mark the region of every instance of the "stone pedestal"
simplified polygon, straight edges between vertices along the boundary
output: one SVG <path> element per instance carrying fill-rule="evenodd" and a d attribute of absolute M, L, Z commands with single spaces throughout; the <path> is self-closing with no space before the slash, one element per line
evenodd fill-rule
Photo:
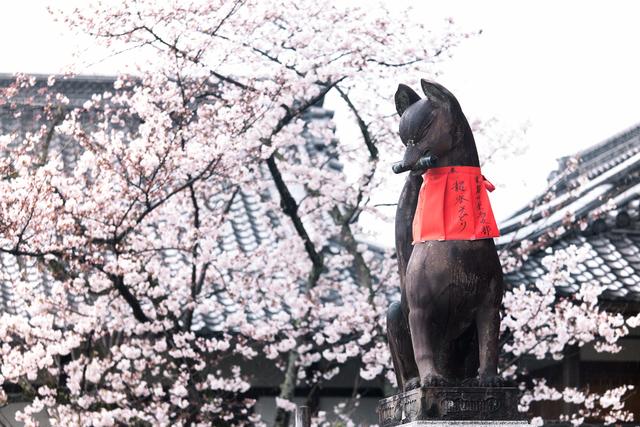
<path fill-rule="evenodd" d="M 471 420 L 453 421 L 423 420 L 419 421 L 413 421 L 409 423 L 400 425 L 400 427 L 532 427 L 527 421 L 475 421 Z"/>
<path fill-rule="evenodd" d="M 380 427 L 429 425 L 434 426 L 490 426 L 507 425 L 514 426 L 527 425 L 522 416 L 517 410 L 519 391 L 514 387 L 487 388 L 481 387 L 424 387 L 395 395 L 380 401 L 378 407 L 379 422 Z"/>

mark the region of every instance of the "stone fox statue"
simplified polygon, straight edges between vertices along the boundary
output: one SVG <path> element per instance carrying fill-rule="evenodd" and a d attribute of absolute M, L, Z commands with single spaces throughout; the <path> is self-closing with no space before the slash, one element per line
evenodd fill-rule
<path fill-rule="evenodd" d="M 437 83 L 421 80 L 421 86 L 427 98 L 423 99 L 407 86 L 400 84 L 395 95 L 396 110 L 400 116 L 399 134 L 406 148 L 402 164 L 405 170 L 411 170 L 400 196 L 396 216 L 396 248 L 400 275 L 401 301 L 391 305 L 388 314 L 388 335 L 398 386 L 405 391 L 422 386 L 464 385 L 473 386 L 497 386 L 502 384 L 497 374 L 499 315 L 503 292 L 502 269 L 492 237 L 499 235 L 485 189 L 493 189 L 480 173 L 478 155 L 471 129 L 456 98 L 445 88 Z M 420 160 L 427 155 L 437 158 L 437 168 L 419 170 Z"/>

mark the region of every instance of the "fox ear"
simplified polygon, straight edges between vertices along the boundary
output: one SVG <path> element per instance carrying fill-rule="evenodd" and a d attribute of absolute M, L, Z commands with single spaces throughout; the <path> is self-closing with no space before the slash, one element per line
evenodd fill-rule
<path fill-rule="evenodd" d="M 452 93 L 448 91 L 445 87 L 437 83 L 423 79 L 421 79 L 421 86 L 424 93 L 431 102 L 438 105 L 447 104 L 451 103 L 455 98 Z"/>
<path fill-rule="evenodd" d="M 395 103 L 397 112 L 401 116 L 407 108 L 413 104 L 421 99 L 419 95 L 409 87 L 403 84 L 399 84 L 398 88 L 395 94 Z"/>

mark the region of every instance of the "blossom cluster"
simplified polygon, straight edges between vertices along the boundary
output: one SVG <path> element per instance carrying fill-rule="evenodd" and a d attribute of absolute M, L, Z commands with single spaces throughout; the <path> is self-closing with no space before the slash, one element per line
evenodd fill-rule
<path fill-rule="evenodd" d="M 618 341 L 629 333 L 629 329 L 637 326 L 637 316 L 625 318 L 622 314 L 607 311 L 598 304 L 598 296 L 605 290 L 598 282 L 584 283 L 577 292 L 570 296 L 557 295 L 556 286 L 567 282 L 571 273 L 577 271 L 577 266 L 588 257 L 590 248 L 586 245 L 579 248 L 574 246 L 551 253 L 542 260 L 547 272 L 531 286 L 522 285 L 507 291 L 504 298 L 505 313 L 501 323 L 503 345 L 502 366 L 503 377 L 514 379 L 529 379 L 521 383 L 521 387 L 525 392 L 520 403 L 520 410 L 528 411 L 532 402 L 561 400 L 573 404 L 578 408 L 574 413 L 562 416 L 575 425 L 581 424 L 588 418 L 604 419 L 607 424 L 633 420 L 633 414 L 624 408 L 624 400 L 629 392 L 634 388 L 633 384 L 623 385 L 607 391 L 603 394 L 591 393 L 570 387 L 561 390 L 547 385 L 546 379 L 531 379 L 520 361 L 526 357 L 562 360 L 568 348 L 578 349 L 588 344 L 599 352 L 616 353 L 622 349 Z"/>

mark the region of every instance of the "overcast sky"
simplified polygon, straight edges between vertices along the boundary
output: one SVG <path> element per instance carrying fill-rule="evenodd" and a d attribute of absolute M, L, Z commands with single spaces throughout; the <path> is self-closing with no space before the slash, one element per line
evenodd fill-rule
<path fill-rule="evenodd" d="M 467 116 L 496 117 L 506 129 L 517 129 L 528 123 L 528 130 L 521 143 L 528 149 L 524 154 L 509 161 L 483 168 L 483 173 L 499 187 L 490 196 L 497 220 L 505 219 L 545 189 L 547 175 L 557 167 L 556 159 L 573 154 L 640 123 L 640 2 L 539 1 L 531 2 L 505 2 L 487 1 L 477 2 L 447 1 L 422 4 L 420 11 L 426 15 L 451 16 L 461 27 L 483 29 L 481 35 L 465 42 L 447 63 L 439 80 L 455 94 Z M 376 202 L 395 202 L 400 190 L 395 194 L 385 195 Z M 388 227 L 382 240 L 392 246 L 392 227 Z M 419 90 L 419 82 L 404 82 Z M 394 186 L 399 189 L 403 183 L 401 177 Z M 402 0 L 393 0 L 397 4 L 402 4 Z"/>
<path fill-rule="evenodd" d="M 640 2 L 537 1 L 533 2 L 423 2 L 418 11 L 430 19 L 451 16 L 461 27 L 483 29 L 481 35 L 464 43 L 445 66 L 440 81 L 456 95 L 468 116 L 497 117 L 506 128 L 530 124 L 523 143 L 528 147 L 526 154 L 483 172 L 499 186 L 491 196 L 497 219 L 502 219 L 524 204 L 544 188 L 546 175 L 556 166 L 555 158 L 575 153 L 640 122 L 640 58 L 638 46 L 640 39 Z M 50 73 L 59 72 L 72 61 L 72 52 L 79 47 L 85 57 L 100 58 L 99 52 L 88 53 L 86 42 L 66 35 L 63 27 L 52 23 L 45 9 L 46 0 L 24 0 L 3 3 L 0 18 L 1 43 L 0 72 L 20 71 Z M 87 68 L 91 73 L 113 74 L 118 61 L 108 60 Z M 403 0 L 394 0 L 394 6 L 403 7 Z M 419 82 L 405 82 L 417 89 Z M 391 194 L 388 201 L 394 202 L 397 194 Z"/>
<path fill-rule="evenodd" d="M 538 1 L 493 3 L 479 2 L 465 4 L 455 3 L 453 14 L 458 22 L 483 28 L 482 35 L 464 44 L 448 64 L 442 82 L 453 89 L 468 115 L 478 111 L 484 116 L 495 115 L 505 124 L 515 127 L 529 121 L 530 127 L 524 141 L 528 148 L 528 152 L 509 167 L 485 171 L 488 176 L 505 185 L 514 181 L 513 187 L 492 193 L 497 217 L 503 218 L 544 188 L 548 173 L 556 166 L 555 159 L 582 150 L 640 122 L 640 58 L 638 54 L 640 37 L 640 2 Z M 526 180 L 529 185 L 526 189 L 515 182 L 517 178 Z"/>

